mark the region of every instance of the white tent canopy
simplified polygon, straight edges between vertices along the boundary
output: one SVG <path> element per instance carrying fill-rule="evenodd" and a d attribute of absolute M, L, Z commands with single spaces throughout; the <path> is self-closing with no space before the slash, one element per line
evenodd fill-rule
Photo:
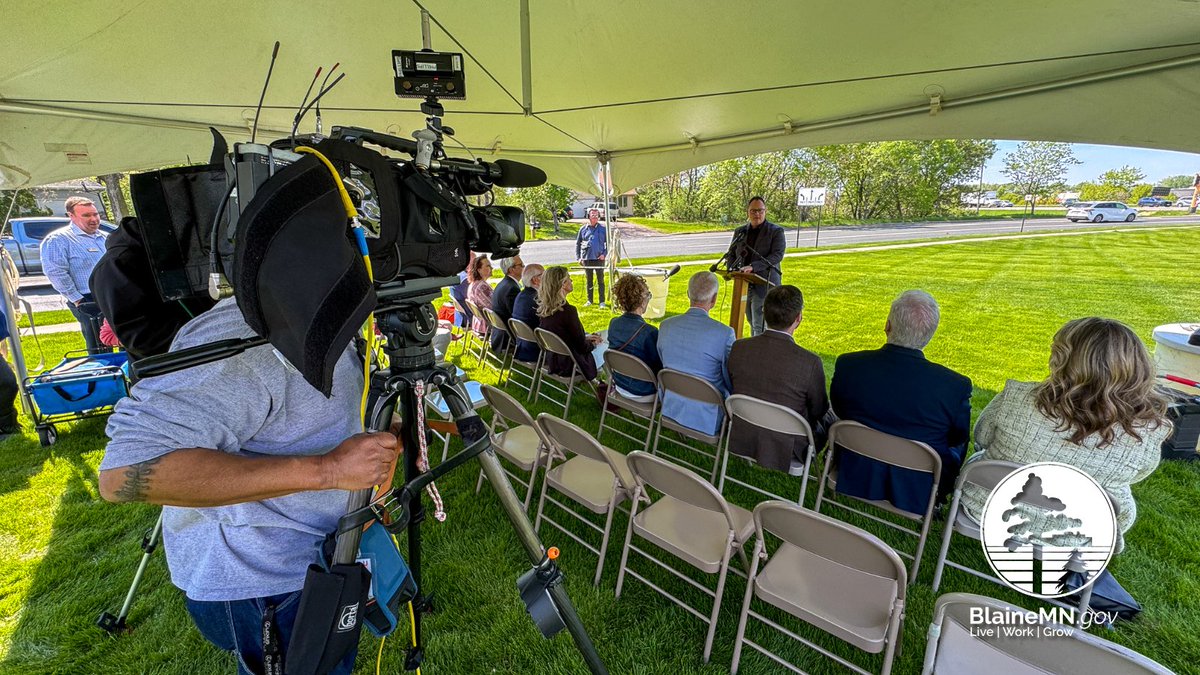
<path fill-rule="evenodd" d="M 1056 140 L 1200 151 L 1193 111 L 1200 98 L 1200 4 L 1163 0 L 1114 0 L 947 2 L 759 2 L 568 0 L 426 1 L 434 22 L 432 48 L 468 53 L 467 101 L 446 101 L 447 119 L 460 141 L 486 160 L 504 157 L 539 164 L 557 183 L 596 193 L 599 161 L 609 159 L 617 192 L 672 172 L 732 157 L 794 147 L 885 139 L 994 138 Z M 260 141 L 285 135 L 316 67 L 337 64 L 347 78 L 323 100 L 324 126 L 353 125 L 405 136 L 424 124 L 417 103 L 394 96 L 390 51 L 421 47 L 420 6 L 403 0 L 158 2 L 107 0 L 48 3 L 43 0 L 4 0 L 5 39 L 0 44 L 0 188 L 26 187 L 66 179 L 206 160 L 212 124 L 233 141 L 247 140 L 274 40 L 283 42 L 259 125 Z M 300 131 L 313 131 L 312 112 Z"/>

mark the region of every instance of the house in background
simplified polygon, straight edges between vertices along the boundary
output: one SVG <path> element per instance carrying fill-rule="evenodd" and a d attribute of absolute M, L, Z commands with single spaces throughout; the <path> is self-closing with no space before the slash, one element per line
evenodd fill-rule
<path fill-rule="evenodd" d="M 596 202 L 603 202 L 602 198 L 591 194 L 575 191 L 573 200 L 570 208 L 573 218 L 586 218 L 586 209 Z M 614 200 L 618 217 L 629 217 L 634 215 L 635 200 L 637 193 L 636 188 L 615 196 Z"/>

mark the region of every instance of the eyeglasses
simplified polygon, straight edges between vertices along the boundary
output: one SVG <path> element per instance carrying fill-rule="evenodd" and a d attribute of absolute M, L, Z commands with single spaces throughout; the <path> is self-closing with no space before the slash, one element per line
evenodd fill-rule
<path fill-rule="evenodd" d="M 758 208 L 756 209 L 750 209 L 749 212 L 752 213 L 765 213 L 767 209 L 763 208 Z"/>

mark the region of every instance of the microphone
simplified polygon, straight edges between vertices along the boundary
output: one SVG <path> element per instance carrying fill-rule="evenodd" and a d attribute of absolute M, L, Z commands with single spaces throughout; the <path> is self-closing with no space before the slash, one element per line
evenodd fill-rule
<path fill-rule="evenodd" d="M 681 271 L 681 266 L 678 264 L 676 264 L 667 272 L 664 278 L 669 278 L 673 276 Z"/>
<path fill-rule="evenodd" d="M 535 166 L 505 159 L 499 159 L 494 164 L 482 163 L 491 170 L 498 172 L 492 181 L 496 186 L 517 188 L 530 187 L 536 187 L 544 184 L 547 180 L 546 172 Z"/>

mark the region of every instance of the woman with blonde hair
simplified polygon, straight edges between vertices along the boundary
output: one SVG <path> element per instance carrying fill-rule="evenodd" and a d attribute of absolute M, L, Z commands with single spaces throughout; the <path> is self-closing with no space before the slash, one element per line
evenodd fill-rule
<path fill-rule="evenodd" d="M 576 308 L 566 299 L 573 287 L 567 267 L 553 266 L 545 269 L 537 294 L 537 314 L 539 318 L 539 327 L 553 333 L 562 339 L 572 353 L 575 362 L 586 379 L 593 380 L 597 375 L 597 366 L 591 353 L 602 340 L 599 335 L 590 335 L 585 332 Z M 570 376 L 573 369 L 571 361 L 560 355 L 547 353 L 547 369 L 555 375 Z"/>
<path fill-rule="evenodd" d="M 1160 463 L 1161 445 L 1172 429 L 1166 418 L 1167 399 L 1155 390 L 1155 370 L 1144 345 L 1129 327 L 1112 319 L 1089 317 L 1069 321 L 1054 336 L 1049 363 L 1050 375 L 1040 383 L 1008 380 L 1003 391 L 988 404 L 978 418 L 974 431 L 976 448 L 984 450 L 971 458 L 1006 460 L 1024 464 L 1048 461 L 1066 463 L 1086 472 L 1111 494 L 1117 507 L 1120 533 L 1127 531 L 1136 520 L 1136 505 L 1129 486 L 1148 477 Z M 963 496 L 964 507 L 978 520 L 988 495 L 969 485 Z"/>
<path fill-rule="evenodd" d="M 467 280 L 469 284 L 466 297 L 479 308 L 482 315 L 482 310 L 491 308 L 493 290 L 488 280 L 492 272 L 491 262 L 486 255 L 481 254 L 474 257 L 469 263 L 467 270 Z M 471 329 L 476 333 L 482 335 L 486 333 L 488 328 L 486 317 L 481 315 L 472 317 Z"/>

